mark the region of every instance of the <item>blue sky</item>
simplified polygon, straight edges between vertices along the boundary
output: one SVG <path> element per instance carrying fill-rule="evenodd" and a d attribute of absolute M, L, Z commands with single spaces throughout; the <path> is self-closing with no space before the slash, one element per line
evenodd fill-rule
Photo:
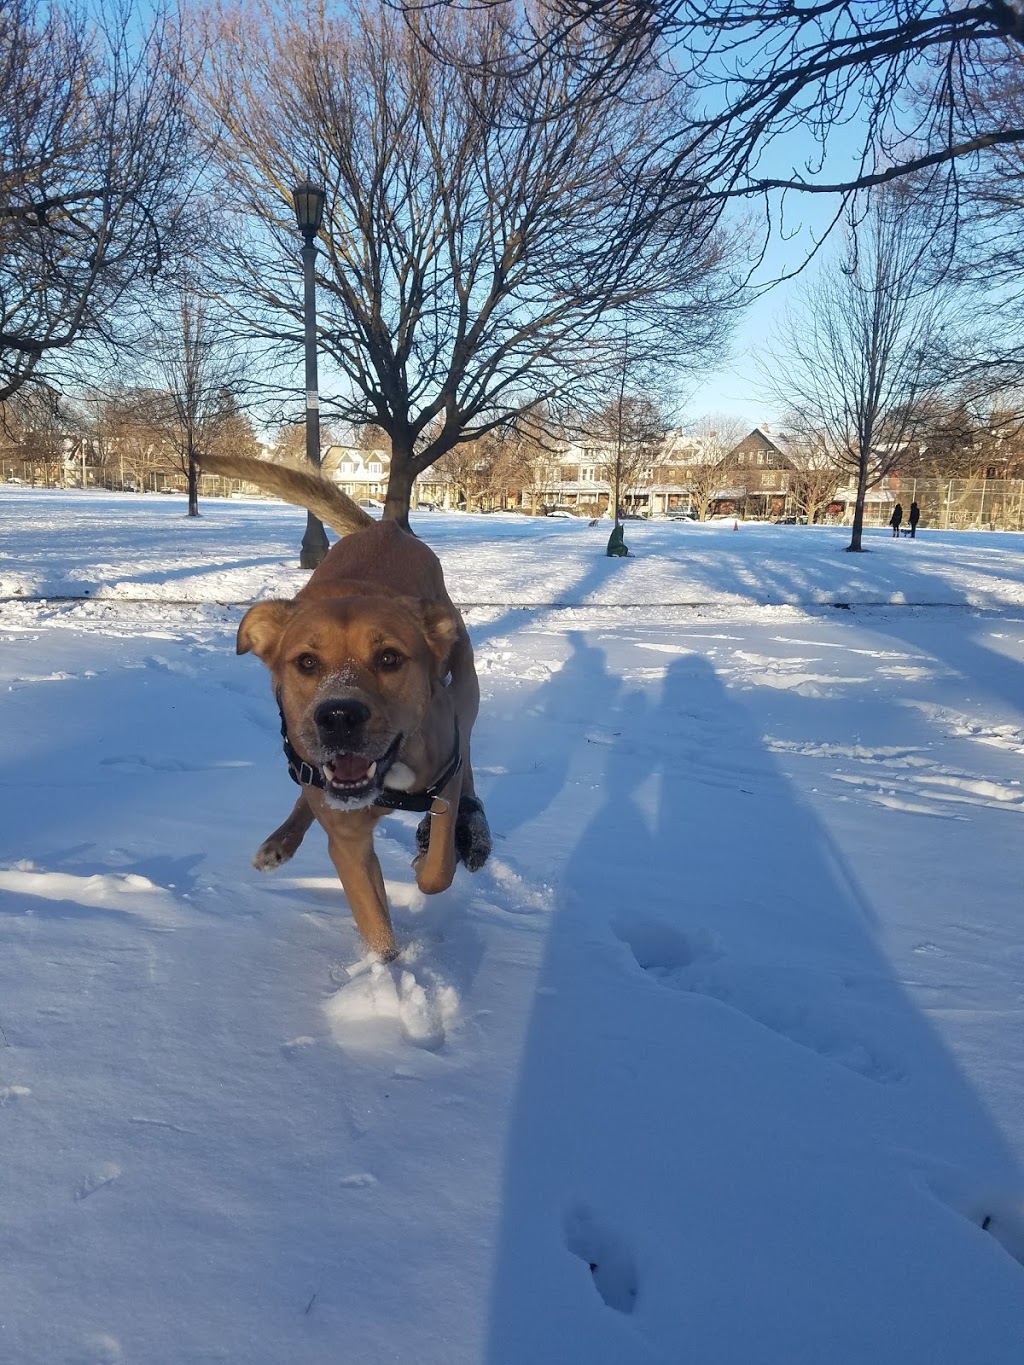
<path fill-rule="evenodd" d="M 749 422 L 751 426 L 778 422 L 777 404 L 767 395 L 753 355 L 769 343 L 774 325 L 794 298 L 797 280 L 783 280 L 755 298 L 736 327 L 730 360 L 689 389 L 691 395 L 681 408 L 682 423 L 717 412 Z M 789 191 L 783 202 L 781 216 L 778 196 L 772 204 L 773 228 L 763 259 L 751 282 L 757 287 L 766 287 L 771 281 L 800 268 L 824 236 L 842 206 L 838 195 Z M 830 128 L 825 162 L 818 168 L 821 149 L 809 132 L 790 132 L 764 148 L 757 164 L 760 175 L 805 175 L 834 182 L 853 172 L 860 156 L 864 129 L 858 117 Z M 799 281 L 814 273 L 836 250 L 841 240 L 837 232 L 826 241 Z M 756 230 L 762 230 L 763 212 L 760 200 L 738 201 L 738 212 L 754 220 Z"/>

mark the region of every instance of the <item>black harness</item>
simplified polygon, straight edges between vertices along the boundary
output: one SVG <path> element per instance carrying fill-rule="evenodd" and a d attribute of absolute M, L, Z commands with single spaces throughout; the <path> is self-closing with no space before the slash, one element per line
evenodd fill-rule
<path fill-rule="evenodd" d="M 378 807 L 424 813 L 433 810 L 433 804 L 442 791 L 461 768 L 458 721 L 456 717 L 455 722 L 454 746 L 451 758 L 439 777 L 423 792 L 406 792 L 384 786 L 371 805 Z M 289 740 L 283 709 L 280 688 L 275 693 L 281 721 L 281 735 L 290 777 L 299 785 L 309 785 L 329 791 L 329 786 L 319 769 L 314 767 L 302 758 Z M 388 756 L 396 750 L 402 739 L 398 736 L 388 751 Z"/>

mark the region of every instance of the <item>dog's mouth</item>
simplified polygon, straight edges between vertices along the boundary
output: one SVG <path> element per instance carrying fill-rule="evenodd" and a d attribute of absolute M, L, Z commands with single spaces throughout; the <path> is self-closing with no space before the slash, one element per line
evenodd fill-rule
<path fill-rule="evenodd" d="M 351 752 L 339 752 L 321 765 L 326 791 L 342 801 L 363 803 L 368 798 L 375 796 L 380 792 L 387 774 L 395 760 L 402 738 L 399 734 L 384 753 L 375 759 L 364 754 Z"/>

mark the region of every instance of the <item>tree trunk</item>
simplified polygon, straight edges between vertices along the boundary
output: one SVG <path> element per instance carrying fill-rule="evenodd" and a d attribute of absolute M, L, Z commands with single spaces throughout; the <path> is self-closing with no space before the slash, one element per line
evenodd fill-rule
<path fill-rule="evenodd" d="M 868 469 L 866 457 L 862 456 L 859 462 L 857 490 L 853 522 L 851 532 L 851 541 L 847 548 L 847 552 L 859 552 L 863 551 L 862 538 L 865 496 L 867 489 L 867 477 Z"/>
<path fill-rule="evenodd" d="M 198 501 L 198 471 L 193 452 L 190 448 L 187 471 L 188 505 L 187 516 L 194 517 L 199 516 Z"/>
<path fill-rule="evenodd" d="M 401 450 L 393 441 L 390 471 L 384 509 L 382 519 L 395 521 L 406 530 L 411 530 L 409 520 L 413 481 L 415 476 L 411 468 L 411 451 Z"/>

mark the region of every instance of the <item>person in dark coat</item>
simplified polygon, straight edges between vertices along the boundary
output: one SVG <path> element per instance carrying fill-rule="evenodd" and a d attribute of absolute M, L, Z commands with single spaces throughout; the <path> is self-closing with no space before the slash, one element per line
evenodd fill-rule
<path fill-rule="evenodd" d="M 916 501 L 912 501 L 909 511 L 909 522 L 911 538 L 916 538 L 916 530 L 920 517 L 920 510 Z"/>
<path fill-rule="evenodd" d="M 890 521 L 894 537 L 898 538 L 903 515 L 903 510 L 901 505 L 898 501 L 894 507 Z"/>

